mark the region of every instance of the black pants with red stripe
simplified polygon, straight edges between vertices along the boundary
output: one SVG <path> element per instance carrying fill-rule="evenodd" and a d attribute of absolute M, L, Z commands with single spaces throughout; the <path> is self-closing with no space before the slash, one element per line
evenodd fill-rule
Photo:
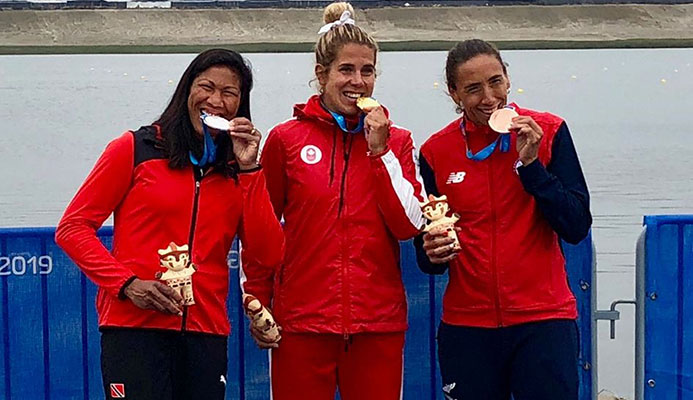
<path fill-rule="evenodd" d="M 227 337 L 214 335 L 186 332 L 108 328 L 101 331 L 101 361 L 102 375 L 106 399 L 188 400 L 197 399 L 224 399 L 226 386 L 227 358 Z"/>
<path fill-rule="evenodd" d="M 578 329 L 575 320 L 550 320 L 507 327 L 490 329 L 456 326 L 441 323 L 438 332 L 438 352 L 444 396 L 447 400 L 509 400 L 512 393 L 513 400 L 578 400 Z"/>

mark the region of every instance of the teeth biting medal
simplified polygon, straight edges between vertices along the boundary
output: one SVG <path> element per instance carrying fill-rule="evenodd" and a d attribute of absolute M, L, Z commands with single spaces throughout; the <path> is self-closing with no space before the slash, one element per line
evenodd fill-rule
<path fill-rule="evenodd" d="M 514 109 L 505 107 L 497 110 L 492 113 L 489 119 L 488 124 L 490 128 L 496 132 L 501 133 L 508 133 L 510 129 L 509 129 L 512 123 L 512 118 L 519 116 L 519 115 Z"/>
<path fill-rule="evenodd" d="M 380 105 L 374 98 L 370 97 L 359 97 L 356 102 L 357 107 L 366 112 L 368 112 L 380 106 Z"/>
<path fill-rule="evenodd" d="M 211 128 L 223 131 L 228 131 L 230 122 L 224 118 L 219 116 L 204 113 L 201 115 L 201 119 L 204 124 Z"/>

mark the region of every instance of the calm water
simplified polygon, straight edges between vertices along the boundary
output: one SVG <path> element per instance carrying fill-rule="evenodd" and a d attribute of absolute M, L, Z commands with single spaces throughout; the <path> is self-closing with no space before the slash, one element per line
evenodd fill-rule
<path fill-rule="evenodd" d="M 613 299 L 634 297 L 634 248 L 644 214 L 693 213 L 693 142 L 691 138 L 693 101 L 693 49 L 658 50 L 504 51 L 512 82 L 511 99 L 524 107 L 549 110 L 564 117 L 571 128 L 592 195 L 593 229 L 598 258 L 599 308 L 606 308 Z M 55 226 L 64 208 L 108 141 L 125 131 L 153 121 L 165 106 L 180 75 L 194 55 L 126 55 L 0 56 L 0 226 Z M 390 109 L 393 121 L 412 130 L 418 144 L 457 116 L 444 88 L 443 68 L 445 56 L 443 52 L 381 53 L 375 96 Z M 257 127 L 266 133 L 274 124 L 290 118 L 291 104 L 303 101 L 315 90 L 308 85 L 313 68 L 311 54 L 250 54 L 256 79 L 251 108 Z M 616 341 L 609 341 L 606 321 L 599 325 L 599 386 L 627 396 L 633 397 L 633 310 L 624 307 Z"/>

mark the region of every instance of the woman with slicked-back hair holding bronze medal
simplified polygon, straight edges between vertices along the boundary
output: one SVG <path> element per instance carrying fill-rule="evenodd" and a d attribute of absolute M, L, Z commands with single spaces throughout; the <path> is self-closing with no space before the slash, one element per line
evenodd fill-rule
<path fill-rule="evenodd" d="M 568 285 L 560 239 L 576 244 L 587 236 L 592 220 L 589 208 L 589 193 L 566 122 L 554 114 L 527 109 L 508 101 L 510 82 L 505 64 L 496 48 L 485 41 L 473 39 L 460 42 L 449 51 L 445 70 L 449 93 L 462 115 L 431 136 L 422 146 L 419 159 L 422 178 L 429 194 L 446 198 L 451 211 L 459 216 L 455 223 L 459 246 L 445 234 L 426 233 L 415 240 L 419 267 L 425 272 L 438 275 L 448 271 L 449 279 L 443 302 L 443 312 L 437 339 L 443 391 L 447 399 L 509 400 L 511 394 L 515 400 L 578 400 L 578 350 L 576 301 Z"/>

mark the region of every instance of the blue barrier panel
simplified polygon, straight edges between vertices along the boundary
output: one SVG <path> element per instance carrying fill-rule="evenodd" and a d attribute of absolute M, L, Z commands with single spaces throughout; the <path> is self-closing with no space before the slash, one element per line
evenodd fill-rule
<path fill-rule="evenodd" d="M 639 382 L 643 386 L 644 400 L 685 400 L 693 398 L 693 216 L 646 216 L 644 219 L 645 231 L 644 346 L 644 382 Z"/>
<path fill-rule="evenodd" d="M 27 260 L 31 258 L 45 257 L 38 237 L 13 237 L 7 239 L 5 245 L 9 252 L 0 257 L 0 272 L 7 281 L 8 315 L 8 355 L 11 363 L 10 374 L 10 396 L 17 399 L 37 399 L 45 397 L 50 378 L 46 331 L 46 279 L 37 273 L 26 273 Z M 19 251 L 10 249 L 22 249 Z"/>
<path fill-rule="evenodd" d="M 409 329 L 405 337 L 404 373 L 406 377 L 403 388 L 406 399 L 432 399 L 431 394 L 441 385 L 431 377 L 435 372 L 437 366 L 435 354 L 435 333 L 433 323 L 435 316 L 431 311 L 431 277 L 426 276 L 417 269 L 415 250 L 411 242 L 402 243 L 401 252 L 402 278 L 407 292 Z"/>
<path fill-rule="evenodd" d="M 69 268 L 55 268 L 42 279 L 47 283 L 46 296 L 43 303 L 47 313 L 47 325 L 42 328 L 48 333 L 45 349 L 47 353 L 49 381 L 46 390 L 52 398 L 78 398 L 84 396 L 84 368 L 89 365 L 82 352 L 83 324 L 88 322 L 82 317 L 83 304 L 81 279 L 82 275 L 78 269 Z M 51 255 L 53 262 L 57 265 L 69 265 L 68 261 L 63 254 L 53 242 L 44 237 L 40 254 Z M 76 286 L 81 290 L 77 291 L 70 290 Z M 74 370 L 63 366 L 74 365 Z"/>
<path fill-rule="evenodd" d="M 228 356 L 229 360 L 227 374 L 226 397 L 230 399 L 242 399 L 241 394 L 244 393 L 244 371 L 242 363 L 232 361 L 244 359 L 243 342 L 244 335 L 246 331 L 239 323 L 245 320 L 242 309 L 237 299 L 240 297 L 240 289 L 238 284 L 239 264 L 238 242 L 234 241 L 228 261 L 230 278 L 229 291 L 229 295 L 227 299 L 227 306 L 231 329 L 228 346 Z"/>
<path fill-rule="evenodd" d="M 100 369 L 100 344 L 95 307 L 96 288 L 53 242 L 54 228 L 28 228 L 24 229 L 0 229 L 0 361 L 0 399 L 94 399 L 103 397 Z M 441 311 L 442 296 L 447 280 L 445 276 L 426 276 L 417 270 L 412 242 L 404 242 L 402 246 L 402 275 L 408 295 L 410 328 L 406 336 L 404 398 L 408 400 L 442 400 L 435 339 Z M 247 333 L 247 322 L 240 305 L 238 250 L 236 242 L 229 256 L 230 282 L 227 306 L 232 328 L 228 352 L 227 399 L 262 400 L 269 398 L 268 353 L 257 349 Z M 582 288 L 591 286 L 592 250 L 590 238 L 577 246 L 564 245 L 571 284 L 579 303 L 582 354 L 581 365 L 591 364 L 591 344 L 590 291 Z M 581 400 L 591 400 L 591 377 L 586 367 L 581 375 Z M 99 236 L 107 248 L 111 246 L 112 230 L 109 226 L 99 231 Z"/>
<path fill-rule="evenodd" d="M 596 396 L 596 378 L 593 373 L 593 359 L 595 347 L 596 331 L 592 315 L 594 308 L 596 292 L 593 287 L 594 270 L 594 251 L 590 232 L 587 238 L 578 244 L 573 245 L 563 242 L 562 246 L 566 260 L 566 269 L 570 287 L 576 298 L 578 310 L 579 345 L 580 349 L 578 364 L 580 381 L 579 396 L 580 400 L 589 400 Z"/>

